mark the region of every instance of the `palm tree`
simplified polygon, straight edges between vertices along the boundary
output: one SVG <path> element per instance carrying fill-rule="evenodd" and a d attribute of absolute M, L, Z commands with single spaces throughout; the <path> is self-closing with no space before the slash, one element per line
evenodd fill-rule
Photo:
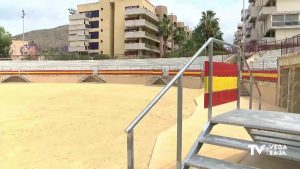
<path fill-rule="evenodd" d="M 200 21 L 200 24 L 202 28 L 202 32 L 204 36 L 203 36 L 207 41 L 210 37 L 214 37 L 217 36 L 215 35 L 220 33 L 219 23 L 219 19 L 217 18 L 216 17 L 216 13 L 214 11 L 210 10 L 209 10 L 205 12 L 202 12 L 202 17 Z"/>
<path fill-rule="evenodd" d="M 158 26 L 158 35 L 161 37 L 163 37 L 164 45 L 164 54 L 166 54 L 167 47 L 167 43 L 169 39 L 172 35 L 173 31 L 173 25 L 171 21 L 167 18 L 163 18 L 163 19 L 159 21 Z"/>
<path fill-rule="evenodd" d="M 175 28 L 172 34 L 172 38 L 173 38 L 175 44 L 179 46 L 177 47 L 182 47 L 187 40 L 188 40 L 188 36 L 186 32 L 182 29 L 184 28 Z"/>

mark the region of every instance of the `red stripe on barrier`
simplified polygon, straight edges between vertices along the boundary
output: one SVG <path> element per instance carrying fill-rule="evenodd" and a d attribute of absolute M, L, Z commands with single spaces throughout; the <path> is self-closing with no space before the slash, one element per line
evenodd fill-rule
<path fill-rule="evenodd" d="M 225 63 L 213 62 L 213 76 L 224 77 L 233 77 L 238 76 L 238 69 L 237 64 L 227 64 Z M 209 76 L 209 62 L 207 61 L 205 61 L 204 66 L 205 72 L 205 76 Z"/>
<path fill-rule="evenodd" d="M 230 102 L 236 101 L 237 99 L 238 90 L 236 89 L 232 89 L 234 90 L 228 90 L 216 92 L 213 92 L 213 99 L 212 106 L 215 106 L 223 104 Z M 209 100 L 209 93 L 205 93 L 204 98 L 204 107 L 207 108 L 208 108 L 209 104 L 208 106 Z"/>

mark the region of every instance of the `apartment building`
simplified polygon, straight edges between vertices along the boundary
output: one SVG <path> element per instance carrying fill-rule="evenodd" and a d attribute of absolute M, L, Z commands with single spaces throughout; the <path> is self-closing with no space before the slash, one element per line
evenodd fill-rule
<path fill-rule="evenodd" d="M 242 9 L 241 16 L 241 23 L 238 24 L 237 30 L 235 33 L 235 43 L 241 43 L 244 35 L 245 37 L 245 43 L 255 42 L 259 41 L 270 42 L 278 41 L 300 34 L 300 21 L 299 17 L 300 13 L 300 0 L 249 0 L 249 8 L 245 10 L 245 17 Z"/>
<path fill-rule="evenodd" d="M 69 16 L 70 23 L 69 28 L 69 52 L 76 52 L 92 54 L 103 54 L 108 55 L 113 58 L 133 58 L 138 56 L 153 57 L 164 57 L 164 42 L 162 37 L 158 37 L 158 28 L 157 26 L 160 20 L 165 17 L 170 19 L 177 26 L 181 27 L 190 33 L 189 28 L 184 26 L 184 22 L 177 22 L 177 16 L 173 14 L 168 15 L 168 10 L 166 6 L 155 6 L 147 0 L 101 0 L 98 2 L 79 5 L 77 7 L 77 13 Z M 166 48 L 173 51 L 176 47 L 172 39 L 170 39 L 167 44 Z"/>

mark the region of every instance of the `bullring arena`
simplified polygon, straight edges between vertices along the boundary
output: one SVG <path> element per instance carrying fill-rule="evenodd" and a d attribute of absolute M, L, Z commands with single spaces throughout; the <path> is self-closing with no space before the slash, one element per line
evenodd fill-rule
<path fill-rule="evenodd" d="M 0 131 L 1 135 L 0 144 L 1 149 L 0 168 L 10 168 L 14 169 L 35 168 L 51 169 L 55 168 L 74 169 L 101 169 L 105 168 L 122 169 L 127 167 L 126 136 L 123 131 L 127 126 L 137 115 L 187 62 L 190 58 L 174 59 L 132 60 L 98 61 L 3 61 L 0 70 L 2 84 L 0 88 L 1 97 L 0 116 Z M 176 104 L 177 88 L 174 86 L 135 130 L 135 167 L 139 169 L 168 169 L 175 168 L 176 150 Z M 204 107 L 203 70 L 203 64 L 207 57 L 199 57 L 185 73 L 183 79 L 184 84 L 183 95 L 183 156 L 188 153 L 199 133 L 207 121 L 207 111 Z M 205 156 L 214 157 L 236 163 L 251 165 L 262 168 L 278 169 L 285 168 L 293 169 L 300 168 L 300 165 L 296 162 L 268 157 L 261 158 L 251 157 L 244 151 L 216 147 L 210 145 L 204 147 Z M 255 70 L 253 75 L 258 79 L 262 92 L 269 93 L 262 98 L 263 110 L 279 111 L 284 110 L 275 106 L 277 94 L 276 90 L 278 77 L 277 69 Z M 222 125 L 213 130 L 214 134 L 224 134 L 241 137 L 246 140 L 251 139 L 244 130 L 235 127 Z M 213 117 L 235 108 L 236 102 L 231 102 L 214 108 Z M 249 97 L 245 96 L 241 98 L 241 108 L 248 108 Z M 258 108 L 258 93 L 254 92 L 253 108 Z M 244 71 L 242 75 L 247 87 L 250 74 Z M 227 57 L 217 56 L 214 61 L 225 61 Z"/>

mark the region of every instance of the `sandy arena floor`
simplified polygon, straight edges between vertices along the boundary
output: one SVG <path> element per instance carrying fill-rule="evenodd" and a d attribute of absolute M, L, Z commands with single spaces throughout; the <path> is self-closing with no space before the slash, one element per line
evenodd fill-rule
<path fill-rule="evenodd" d="M 131 85 L 95 84 L 1 84 L 0 90 L 0 169 L 122 169 L 126 168 L 126 137 L 124 130 L 132 119 L 136 116 L 157 93 L 162 88 Z M 143 169 L 147 167 L 152 153 L 156 138 L 160 132 L 176 124 L 176 88 L 173 88 L 169 93 L 147 117 L 142 122 L 137 128 L 135 132 L 136 164 L 136 168 Z M 184 89 L 184 109 L 185 117 L 191 116 L 196 106 L 194 100 L 200 94 L 200 90 L 190 89 Z"/>

